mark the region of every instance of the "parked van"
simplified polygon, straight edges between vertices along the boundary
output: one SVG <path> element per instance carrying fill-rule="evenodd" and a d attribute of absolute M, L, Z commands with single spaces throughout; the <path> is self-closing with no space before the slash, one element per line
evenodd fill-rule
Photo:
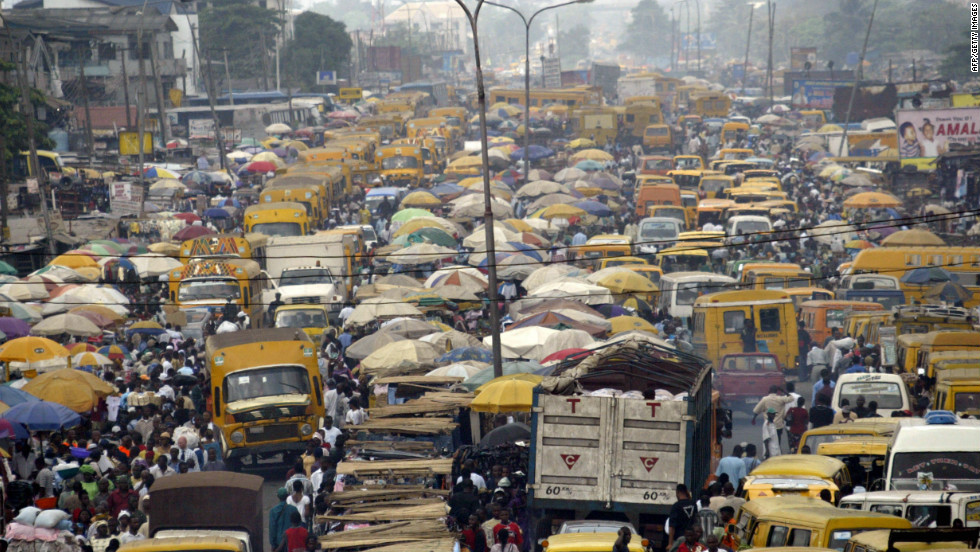
<path fill-rule="evenodd" d="M 650 255 L 655 254 L 658 250 L 671 247 L 675 244 L 679 234 L 684 231 L 683 222 L 671 217 L 646 217 L 639 222 L 637 248 L 639 253 Z"/>
<path fill-rule="evenodd" d="M 839 410 L 843 407 L 842 402 L 845 398 L 853 409 L 859 397 L 863 397 L 866 405 L 872 401 L 877 403 L 879 415 L 886 418 L 890 417 L 893 411 L 911 411 L 912 407 L 907 385 L 901 376 L 894 374 L 864 373 L 845 373 L 838 377 L 834 390 L 832 406 L 835 410 Z"/>
<path fill-rule="evenodd" d="M 644 217 L 651 206 L 660 205 L 682 206 L 682 202 L 680 194 L 680 188 L 675 184 L 658 184 L 654 185 L 645 185 L 639 188 L 636 199 L 636 215 L 639 217 Z"/>
<path fill-rule="evenodd" d="M 959 551 L 964 552 L 977 546 L 977 529 L 953 529 L 917 528 L 915 529 L 904 529 L 880 530 L 863 532 L 851 538 L 845 548 L 845 552 L 950 552 Z"/>
<path fill-rule="evenodd" d="M 734 535 L 736 543 L 735 550 L 740 550 L 752 548 L 752 539 L 758 520 L 763 519 L 770 519 L 774 514 L 783 509 L 797 507 L 836 510 L 834 505 L 818 499 L 789 495 L 757 499 L 747 502 L 736 512 Z M 803 543 L 803 538 L 797 548 L 783 547 L 766 547 L 780 550 L 810 550 L 809 541 Z"/>
<path fill-rule="evenodd" d="M 861 532 L 878 529 L 907 529 L 913 527 L 908 520 L 878 513 L 828 508 L 820 504 L 818 499 L 811 499 L 808 503 L 798 504 L 779 502 L 787 498 L 768 498 L 746 503 L 742 508 L 745 514 L 754 518 L 747 530 L 740 548 L 748 547 L 805 546 L 825 547 L 842 552 L 850 538 Z M 754 503 L 764 501 L 774 503 L 757 510 Z"/>
<path fill-rule="evenodd" d="M 693 311 L 693 306 L 697 298 L 703 295 L 733 289 L 736 283 L 734 279 L 723 275 L 703 272 L 673 272 L 662 275 L 659 285 L 660 291 L 660 308 L 662 312 L 666 312 L 673 318 L 681 320 L 686 327 L 691 328 L 691 319 Z"/>
<path fill-rule="evenodd" d="M 842 499 L 839 508 L 850 509 L 884 513 L 907 519 L 918 527 L 951 527 L 954 520 L 960 520 L 967 527 L 980 527 L 980 494 L 967 492 L 931 491 L 879 491 L 853 494 Z"/>
<path fill-rule="evenodd" d="M 834 301 L 809 301 L 802 303 L 799 315 L 800 320 L 804 322 L 805 328 L 814 342 L 821 343 L 831 336 L 833 328 L 843 328 L 846 317 L 851 311 L 883 311 L 884 307 L 880 304 L 855 301 Z"/>
<path fill-rule="evenodd" d="M 842 487 L 851 485 L 850 476 L 845 463 L 835 458 L 811 454 L 812 455 L 783 455 L 769 458 L 756 467 L 746 478 L 742 486 L 742 497 L 749 500 L 761 497 L 788 494 L 795 494 L 819 499 L 821 490 L 828 489 L 832 494 L 834 504 L 839 499 L 838 494 Z"/>
<path fill-rule="evenodd" d="M 669 125 L 663 124 L 655 124 L 645 127 L 643 135 L 643 150 L 647 153 L 668 153 L 673 154 L 675 150 L 673 129 Z"/>
<path fill-rule="evenodd" d="M 955 486 L 955 490 L 980 492 L 980 420 L 960 419 L 948 411 L 932 411 L 923 418 L 901 418 L 898 425 L 889 459 L 886 475 L 885 490 L 946 490 Z"/>
<path fill-rule="evenodd" d="M 767 216 L 752 216 L 744 215 L 742 216 L 733 216 L 728 219 L 725 225 L 725 231 L 729 238 L 730 244 L 735 245 L 745 244 L 749 240 L 753 238 L 759 238 L 772 231 L 772 222 Z"/>
<path fill-rule="evenodd" d="M 936 367 L 937 381 L 935 387 L 933 405 L 934 409 L 948 410 L 960 415 L 980 416 L 980 371 L 980 360 L 957 361 L 953 360 L 939 362 Z"/>
<path fill-rule="evenodd" d="M 757 351 L 775 353 L 785 370 L 795 370 L 799 354 L 797 335 L 797 327 L 792 299 L 785 292 L 773 290 L 747 290 L 743 291 L 726 291 L 702 296 L 696 299 L 693 309 L 693 332 L 692 343 L 697 354 L 716 365 L 724 355 L 743 351 L 741 333 L 746 319 L 752 319 L 756 329 Z"/>
<path fill-rule="evenodd" d="M 712 174 L 703 176 L 699 182 L 698 186 L 698 190 L 702 198 L 707 199 L 712 199 L 717 197 L 723 190 L 735 187 L 734 178 L 731 176 L 723 174 Z"/>

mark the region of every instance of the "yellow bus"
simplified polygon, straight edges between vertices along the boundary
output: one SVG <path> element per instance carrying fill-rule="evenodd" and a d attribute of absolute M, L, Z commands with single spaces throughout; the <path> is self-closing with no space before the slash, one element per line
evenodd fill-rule
<path fill-rule="evenodd" d="M 425 163 L 421 147 L 410 145 L 394 145 L 382 146 L 376 153 L 376 159 L 379 165 L 379 174 L 385 185 L 392 186 L 405 185 L 412 188 L 420 186 L 425 175 Z"/>
<path fill-rule="evenodd" d="M 784 370 L 794 370 L 799 356 L 795 310 L 791 297 L 786 292 L 775 290 L 743 290 L 739 291 L 726 291 L 704 295 L 696 299 L 693 310 L 693 331 L 692 344 L 697 354 L 717 366 L 724 355 L 744 352 L 741 333 L 747 320 L 751 320 L 756 330 L 755 338 L 757 343 L 763 343 L 764 347 L 757 346 L 757 350 L 767 351 L 776 355 Z"/>
<path fill-rule="evenodd" d="M 542 107 L 553 104 L 557 104 L 576 108 L 586 104 L 602 105 L 602 90 L 597 87 L 582 86 L 580 87 L 553 89 L 530 89 L 530 96 L 531 107 Z M 489 104 L 504 103 L 524 106 L 525 100 L 525 89 L 521 88 L 512 89 L 498 88 L 492 88 L 489 92 Z"/>
<path fill-rule="evenodd" d="M 239 466 L 244 457 L 251 456 L 257 461 L 259 456 L 277 453 L 298 454 L 306 448 L 306 443 L 325 418 L 325 410 L 322 383 L 317 361 L 316 346 L 303 331 L 292 328 L 272 328 L 220 334 L 209 337 L 206 343 L 206 352 L 211 375 L 214 423 L 224 459 L 234 467 Z"/>
<path fill-rule="evenodd" d="M 663 123 L 664 119 L 658 100 L 654 97 L 652 101 L 644 101 L 627 104 L 624 109 L 623 120 L 623 126 L 629 129 L 629 134 L 633 141 L 638 143 L 643 140 L 645 129 L 650 125 L 659 125 Z"/>
<path fill-rule="evenodd" d="M 276 202 L 272 203 L 262 203 L 250 206 L 245 210 L 244 217 L 245 232 L 258 232 L 271 236 L 299 236 L 309 234 L 311 230 L 309 217 L 303 204 L 292 202 Z"/>
<path fill-rule="evenodd" d="M 689 106 L 689 111 L 700 115 L 705 118 L 723 118 L 728 117 L 731 107 L 731 99 L 728 95 L 721 93 L 709 93 L 694 94 L 690 101 L 694 104 Z"/>
<path fill-rule="evenodd" d="M 207 307 L 222 308 L 229 300 L 249 316 L 253 327 L 257 327 L 261 323 L 264 306 L 260 302 L 261 294 L 269 286 L 259 266 L 253 259 L 194 260 L 183 267 L 172 270 L 169 274 L 169 302 L 181 309 Z"/>
<path fill-rule="evenodd" d="M 618 123 L 616 111 L 613 107 L 590 106 L 575 108 L 573 113 L 574 117 L 572 120 L 573 130 L 579 138 L 587 138 L 593 140 L 599 147 L 615 141 L 618 133 Z"/>
<path fill-rule="evenodd" d="M 942 353 L 963 352 L 962 358 L 968 358 L 980 351 L 980 332 L 974 331 L 954 331 L 937 331 L 924 334 L 920 342 L 916 362 L 917 371 L 926 373 L 928 377 L 935 377 L 934 369 L 936 359 L 947 359 L 952 358 L 953 354 L 938 356 Z"/>
<path fill-rule="evenodd" d="M 269 239 L 264 234 L 252 233 L 244 234 L 225 234 L 204 236 L 184 241 L 180 246 L 180 261 L 185 264 L 194 259 L 207 259 L 238 258 L 254 260 L 263 268 L 265 263 L 265 249 Z"/>
<path fill-rule="evenodd" d="M 856 256 L 851 267 L 851 273 L 881 273 L 901 278 L 907 271 L 927 267 L 939 267 L 952 273 L 955 281 L 973 292 L 973 297 L 962 305 L 968 308 L 980 305 L 980 247 L 956 247 L 940 246 L 938 247 L 893 247 L 864 249 Z M 929 286 L 909 284 L 900 281 L 900 286 L 909 300 L 914 299 L 918 302 L 923 302 L 923 295 Z"/>
<path fill-rule="evenodd" d="M 308 217 L 316 226 L 325 218 L 324 207 L 329 208 L 329 201 L 322 197 L 323 190 L 317 186 L 309 186 L 297 184 L 289 184 L 281 183 L 277 185 L 270 185 L 263 189 L 259 198 L 261 204 L 288 202 L 299 203 L 305 207 Z"/>

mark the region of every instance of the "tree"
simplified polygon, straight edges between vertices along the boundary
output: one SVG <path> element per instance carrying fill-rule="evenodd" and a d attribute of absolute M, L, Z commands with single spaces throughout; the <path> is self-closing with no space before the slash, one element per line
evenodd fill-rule
<path fill-rule="evenodd" d="M 21 111 L 21 96 L 19 87 L 6 84 L 8 82 L 17 82 L 15 64 L 0 60 L 0 73 L 5 73 L 4 78 L 0 80 L 0 128 L 3 128 L 3 143 L 5 150 L 3 154 L 6 161 L 6 175 L 12 174 L 13 161 L 21 152 L 29 149 L 26 122 L 25 118 Z M 54 147 L 54 142 L 47 137 L 47 126 L 35 119 L 35 132 L 36 148 L 41 149 L 50 149 Z M 43 93 L 36 89 L 31 89 L 31 101 L 35 108 L 46 105 Z"/>
<path fill-rule="evenodd" d="M 576 67 L 579 61 L 586 60 L 589 58 L 589 47 L 591 36 L 589 28 L 581 25 L 577 25 L 567 30 L 561 30 L 558 38 L 560 61 L 563 69 L 566 68 L 570 69 Z"/>
<path fill-rule="evenodd" d="M 655 0 L 640 0 L 631 11 L 631 18 L 624 37 L 619 46 L 620 50 L 631 53 L 642 58 L 650 58 L 668 55 L 670 51 L 671 29 L 670 19 L 662 6 Z"/>
<path fill-rule="evenodd" d="M 228 49 L 229 69 L 233 78 L 254 78 L 258 75 L 269 75 L 270 57 L 275 49 L 275 43 L 279 28 L 279 20 L 275 11 L 244 0 L 213 0 L 199 13 L 201 56 L 205 59 L 218 60 L 223 49 Z"/>
<path fill-rule="evenodd" d="M 300 87 L 307 90 L 312 90 L 316 84 L 315 73 L 319 70 L 330 70 L 339 71 L 347 67 L 350 57 L 350 52 L 353 45 L 344 23 L 335 20 L 328 16 L 308 11 L 296 17 L 294 21 L 294 35 L 282 54 L 284 58 L 284 70 L 291 85 Z"/>
<path fill-rule="evenodd" d="M 970 69 L 970 47 L 969 40 L 964 37 L 963 41 L 957 44 L 953 44 L 948 48 L 946 57 L 941 64 L 939 69 L 940 73 L 944 78 L 964 81 L 969 80 L 972 76 Z"/>

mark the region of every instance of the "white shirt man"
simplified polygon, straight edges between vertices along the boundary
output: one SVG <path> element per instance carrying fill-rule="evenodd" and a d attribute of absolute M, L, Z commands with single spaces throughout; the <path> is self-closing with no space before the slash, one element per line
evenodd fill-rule
<path fill-rule="evenodd" d="M 178 450 L 176 458 L 172 459 L 171 463 L 174 464 L 181 462 L 187 463 L 189 472 L 195 472 L 200 471 L 200 468 L 197 456 L 195 452 L 187 446 L 187 441 L 186 437 L 182 436 L 177 439 L 177 446 Z"/>
<path fill-rule="evenodd" d="M 336 438 L 343 433 L 341 430 L 333 425 L 332 417 L 328 416 L 325 419 L 325 426 L 319 430 L 320 434 L 323 435 L 323 439 L 325 443 L 329 444 L 332 449 L 335 446 Z"/>

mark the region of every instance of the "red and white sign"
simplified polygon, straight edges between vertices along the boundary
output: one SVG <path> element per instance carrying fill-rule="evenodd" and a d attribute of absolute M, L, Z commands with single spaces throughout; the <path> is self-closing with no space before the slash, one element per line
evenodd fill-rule
<path fill-rule="evenodd" d="M 656 464 L 660 458 L 654 457 L 639 457 L 642 463 L 647 472 L 650 472 Z"/>
<path fill-rule="evenodd" d="M 567 466 L 570 471 L 576 463 L 580 456 L 579 454 L 560 454 L 566 466 Z"/>

